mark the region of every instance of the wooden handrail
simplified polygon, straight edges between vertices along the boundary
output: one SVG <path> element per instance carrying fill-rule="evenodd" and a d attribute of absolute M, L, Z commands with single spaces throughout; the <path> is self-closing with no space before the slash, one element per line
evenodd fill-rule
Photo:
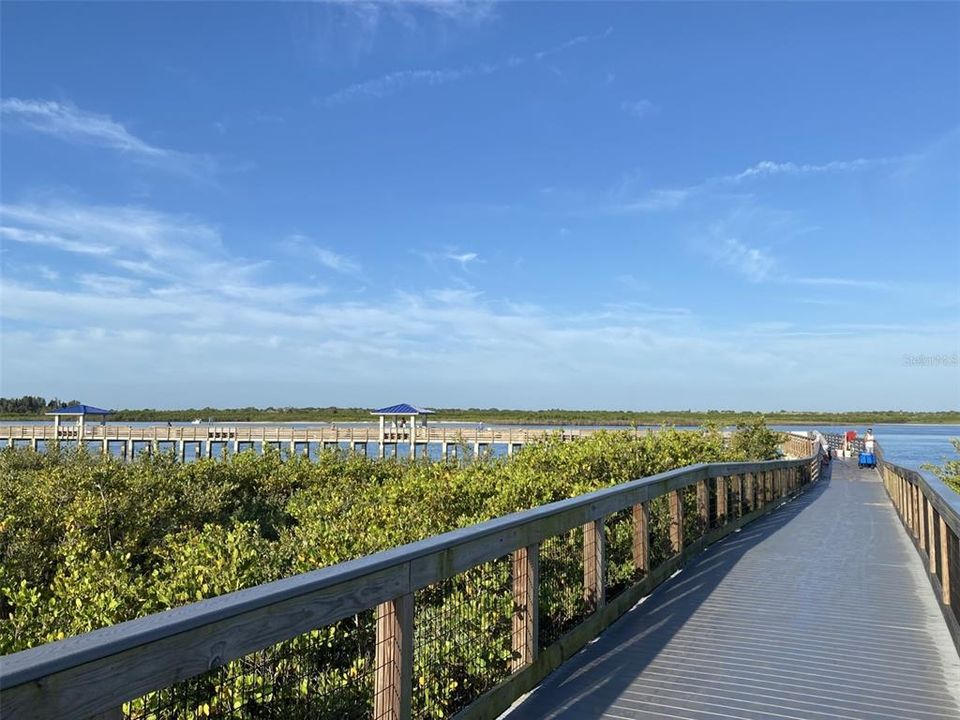
<path fill-rule="evenodd" d="M 924 561 L 928 577 L 938 598 L 940 607 L 959 653 L 960 651 L 960 541 L 960 495 L 935 477 L 926 477 L 917 471 L 897 465 L 886 460 L 882 449 L 878 444 L 875 449 L 878 467 L 888 495 L 911 539 Z"/>
<path fill-rule="evenodd" d="M 412 656 L 405 656 L 410 646 L 413 592 L 484 563 L 513 554 L 514 568 L 525 567 L 525 581 L 514 583 L 515 607 L 529 615 L 515 621 L 522 660 L 513 669 L 519 673 L 534 666 L 536 625 L 537 547 L 542 540 L 588 525 L 595 531 L 584 536 L 591 546 L 586 562 L 593 565 L 592 607 L 598 617 L 603 606 L 603 521 L 610 514 L 632 508 L 635 528 L 646 531 L 648 502 L 665 494 L 675 498 L 686 487 L 759 475 L 784 479 L 764 486 L 751 504 L 751 512 L 735 518 L 727 511 L 724 491 L 722 526 L 685 549 L 679 503 L 671 502 L 676 528 L 673 538 L 676 554 L 666 571 L 691 554 L 762 513 L 818 477 L 820 461 L 819 450 L 808 438 L 791 438 L 795 449 L 805 440 L 809 454 L 801 459 L 692 465 L 502 517 L 347 562 L 136 619 L 6 656 L 0 666 L 0 685 L 4 718 L 83 717 L 116 710 L 121 704 L 205 672 L 233 660 L 370 609 L 378 608 L 378 648 L 386 638 L 397 643 L 393 672 L 377 672 L 376 683 L 409 683 Z M 410 687 L 378 688 L 375 696 L 397 698 L 398 705 L 380 709 L 379 716 L 396 720 L 409 716 Z M 648 552 L 639 541 L 634 548 L 635 562 L 647 564 Z M 644 589 L 667 575 L 653 573 Z M 604 626 L 617 616 L 606 612 Z M 630 607 L 621 602 L 617 614 Z"/>

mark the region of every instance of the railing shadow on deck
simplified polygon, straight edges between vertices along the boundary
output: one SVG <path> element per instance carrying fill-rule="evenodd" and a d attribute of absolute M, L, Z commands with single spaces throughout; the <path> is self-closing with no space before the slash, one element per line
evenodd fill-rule
<path fill-rule="evenodd" d="M 695 616 L 703 604 L 748 551 L 776 534 L 817 501 L 828 488 L 831 480 L 829 464 L 816 483 L 803 493 L 787 499 L 769 514 L 721 540 L 694 559 L 615 622 L 593 643 L 584 649 L 579 662 L 562 666 L 548 677 L 519 704 L 504 715 L 505 720 L 547 719 L 557 717 L 598 717 L 619 698 L 631 683 L 667 646 L 682 627 Z M 590 681 L 578 682 L 588 672 Z"/>

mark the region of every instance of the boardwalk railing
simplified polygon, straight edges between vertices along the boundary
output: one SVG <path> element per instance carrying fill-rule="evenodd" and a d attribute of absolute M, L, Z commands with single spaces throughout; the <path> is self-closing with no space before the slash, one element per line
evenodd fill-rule
<path fill-rule="evenodd" d="M 495 717 L 706 546 L 769 511 L 819 478 L 820 449 L 806 437 L 790 436 L 786 450 L 797 458 L 762 462 L 693 465 L 528 510 L 337 565 L 130 621 L 7 656 L 0 667 L 0 699 L 4 719 L 25 718 L 362 717 L 393 720 L 415 717 Z"/>
<path fill-rule="evenodd" d="M 882 449 L 877 447 L 878 466 L 888 494 L 911 539 L 924 561 L 928 576 L 940 603 L 941 608 L 955 644 L 960 653 L 960 545 L 960 495 L 936 478 L 928 478 L 915 471 L 884 460 Z"/>
<path fill-rule="evenodd" d="M 12 447 L 26 445 L 37 450 L 39 443 L 74 442 L 80 445 L 99 445 L 101 452 L 108 455 L 112 444 L 120 443 L 125 457 L 132 458 L 136 449 L 147 451 L 172 450 L 183 459 L 188 445 L 197 449 L 197 456 L 214 457 L 214 445 L 236 453 L 243 449 L 259 448 L 262 453 L 269 447 L 287 449 L 289 453 L 308 452 L 311 444 L 320 448 L 343 446 L 352 450 L 367 452 L 369 445 L 377 445 L 382 458 L 387 446 L 396 454 L 399 445 L 410 445 L 414 450 L 429 445 L 439 445 L 444 457 L 461 446 L 472 447 L 474 454 L 479 455 L 481 450 L 496 445 L 504 446 L 510 455 L 517 446 L 557 437 L 564 441 L 572 441 L 598 432 L 599 428 L 579 428 L 565 429 L 510 427 L 498 428 L 462 427 L 441 425 L 385 430 L 382 436 L 376 426 L 339 426 L 331 425 L 302 428 L 286 426 L 220 425 L 132 426 L 86 424 L 82 431 L 75 425 L 57 427 L 46 424 L 0 425 L 0 443 Z M 650 430 L 633 428 L 634 436 L 646 434 Z"/>

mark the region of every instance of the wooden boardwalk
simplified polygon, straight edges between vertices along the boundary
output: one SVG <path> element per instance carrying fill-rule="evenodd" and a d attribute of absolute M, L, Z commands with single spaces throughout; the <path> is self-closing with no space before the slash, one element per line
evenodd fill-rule
<path fill-rule="evenodd" d="M 87 424 L 81 427 L 73 424 L 56 427 L 51 423 L 25 425 L 0 425 L 0 446 L 38 448 L 51 442 L 70 443 L 99 449 L 106 455 L 119 443 L 123 457 L 132 458 L 136 451 L 171 450 L 184 459 L 188 445 L 196 449 L 196 457 L 213 457 L 223 450 L 236 453 L 250 448 L 264 452 L 269 447 L 307 454 L 311 445 L 321 449 L 338 447 L 367 453 L 369 446 L 377 448 L 381 458 L 390 452 L 396 455 L 400 446 L 409 446 L 412 454 L 422 453 L 429 444 L 438 447 L 443 457 L 464 447 L 472 447 L 475 455 L 493 446 L 504 446 L 509 455 L 516 448 L 553 437 L 569 442 L 597 433 L 600 428 L 578 428 L 566 429 L 515 427 L 481 427 L 437 425 L 404 429 L 388 428 L 382 433 L 376 425 L 329 425 L 310 427 L 293 427 L 289 425 L 174 425 L 130 426 Z M 640 437 L 650 430 L 625 427 L 617 430 Z"/>
<path fill-rule="evenodd" d="M 644 718 L 747 719 L 841 719 L 864 718 L 924 720 L 960 717 L 960 661 L 920 560 L 885 493 L 877 471 L 857 469 L 856 460 L 834 460 L 831 473 L 805 494 L 708 549 L 546 680 L 505 716 L 510 720 L 604 718 L 623 720 Z"/>

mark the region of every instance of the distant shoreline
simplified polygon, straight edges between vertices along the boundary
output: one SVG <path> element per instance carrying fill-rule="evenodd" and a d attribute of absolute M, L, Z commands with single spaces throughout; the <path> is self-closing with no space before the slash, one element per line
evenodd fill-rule
<path fill-rule="evenodd" d="M 960 424 L 960 412 L 933 412 L 929 413 L 888 411 L 833 413 L 686 412 L 676 411 L 630 413 L 625 411 L 527 411 L 484 409 L 438 409 L 430 422 L 446 424 L 479 423 L 497 426 L 599 426 L 620 427 L 674 425 L 700 426 L 706 423 L 729 425 L 753 421 L 763 417 L 768 425 L 820 426 L 825 425 L 887 425 L 946 426 Z M 120 410 L 108 418 L 112 422 L 189 422 L 200 417 L 205 424 L 224 425 L 232 424 L 267 423 L 282 425 L 308 423 L 375 423 L 368 410 L 353 408 L 292 408 L 288 410 L 228 409 L 203 408 L 179 410 Z M 26 421 L 52 420 L 48 415 L 32 414 L 0 414 L 0 422 L 11 423 Z"/>

